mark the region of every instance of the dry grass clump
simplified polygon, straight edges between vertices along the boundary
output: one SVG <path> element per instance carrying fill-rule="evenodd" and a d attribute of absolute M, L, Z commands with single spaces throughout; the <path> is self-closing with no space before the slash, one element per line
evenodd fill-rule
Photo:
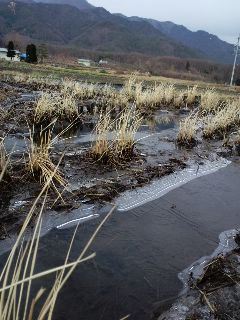
<path fill-rule="evenodd" d="M 203 112 L 207 113 L 211 112 L 215 112 L 219 107 L 220 101 L 221 100 L 219 95 L 214 88 L 212 89 L 208 89 L 203 93 L 201 95 L 201 108 Z"/>
<path fill-rule="evenodd" d="M 109 85 L 104 85 L 106 86 L 103 86 L 100 92 L 96 98 L 96 106 L 100 108 L 99 109 L 111 112 L 115 112 L 115 111 L 124 109 L 125 108 L 129 105 L 129 99 L 122 90 L 118 91 L 116 89 Z"/>
<path fill-rule="evenodd" d="M 72 121 L 78 117 L 78 110 L 75 98 L 74 92 L 71 92 L 63 90 L 64 91 L 61 91 L 59 96 L 57 96 L 57 101 L 56 99 L 57 107 L 56 113 L 58 118 L 62 119 L 66 119 L 70 121 Z"/>
<path fill-rule="evenodd" d="M 86 101 L 91 100 L 94 107 L 96 111 L 96 109 L 101 112 L 102 109 L 108 111 L 113 110 L 116 108 L 120 108 L 120 109 L 124 108 L 128 105 L 129 101 L 128 97 L 125 93 L 124 89 L 119 91 L 115 89 L 112 85 L 106 84 L 103 86 L 98 84 L 94 84 L 85 82 L 77 82 L 68 80 L 63 82 L 62 86 L 61 93 L 65 95 L 69 95 L 71 93 L 75 100 L 83 102 Z"/>
<path fill-rule="evenodd" d="M 129 101 L 126 96 L 119 94 L 114 97 L 110 98 L 107 103 L 107 104 L 116 109 L 120 109 L 121 110 L 126 108 L 130 105 L 132 104 L 130 103 L 129 102 Z"/>
<path fill-rule="evenodd" d="M 4 144 L 4 140 L 2 139 L 0 142 L 0 180 L 1 182 L 8 173 L 8 169 L 10 162 L 9 156 L 7 156 L 7 155 Z"/>
<path fill-rule="evenodd" d="M 95 142 L 92 147 L 90 152 L 94 159 L 95 159 L 104 163 L 107 162 L 110 156 L 111 150 L 111 142 L 109 136 L 111 130 L 112 132 L 113 126 L 113 122 L 111 119 L 110 113 L 105 113 L 101 112 L 99 118 L 99 119 L 95 128 Z"/>
<path fill-rule="evenodd" d="M 196 137 L 197 130 L 198 114 L 194 113 L 190 114 L 190 115 L 180 122 L 179 133 L 178 131 L 177 142 L 178 144 L 190 147 L 195 145 L 197 140 Z"/>
<path fill-rule="evenodd" d="M 34 122 L 38 124 L 44 122 L 51 122 L 55 118 L 62 120 L 72 121 L 79 116 L 76 102 L 74 92 L 71 92 L 64 89 L 58 94 L 52 94 L 47 92 L 43 92 L 38 100 L 36 105 L 34 118 Z"/>
<path fill-rule="evenodd" d="M 99 85 L 91 83 L 83 82 L 79 82 L 68 80 L 64 80 L 61 87 L 61 92 L 67 94 L 72 93 L 75 98 L 81 100 L 94 99 L 99 93 L 100 89 Z"/>
<path fill-rule="evenodd" d="M 204 125 L 203 136 L 206 138 L 212 138 L 213 136 L 217 136 L 221 137 L 225 135 L 229 130 L 237 125 L 239 125 L 240 121 L 240 105 L 238 101 L 234 101 L 234 102 L 228 104 L 221 108 L 220 106 L 218 110 L 217 111 L 216 109 L 214 114 L 209 114 L 205 117 L 204 121 Z"/>
<path fill-rule="evenodd" d="M 167 115 L 154 116 L 148 117 L 145 122 L 146 125 L 152 130 L 153 130 L 159 125 L 167 125 L 173 122 L 173 117 L 171 115 L 165 114 Z"/>
<path fill-rule="evenodd" d="M 90 153 L 93 158 L 98 161 L 108 164 L 119 164 L 132 158 L 134 150 L 135 140 L 135 135 L 141 125 L 142 119 L 139 112 L 134 105 L 132 108 L 127 108 L 122 111 L 118 117 L 112 120 L 109 112 L 105 114 L 101 114 L 98 122 L 95 129 L 95 141 L 91 149 Z"/>
<path fill-rule="evenodd" d="M 228 143 L 229 139 L 229 134 L 234 131 L 238 130 L 240 125 L 240 100 L 234 99 L 229 99 L 227 102 L 226 98 L 224 99 L 219 99 L 219 95 L 213 90 L 207 90 L 202 97 L 202 102 L 200 110 L 197 114 L 194 115 L 192 114 L 180 123 L 179 134 L 178 132 L 177 142 L 180 144 L 190 145 L 197 141 L 195 139 L 197 128 L 197 123 L 198 121 L 202 123 L 202 132 L 203 138 L 209 139 L 216 138 L 225 139 L 224 143 Z"/>
<path fill-rule="evenodd" d="M 37 101 L 36 107 L 35 109 L 34 122 L 36 123 L 40 123 L 47 120 L 52 120 L 54 117 L 56 107 L 54 98 L 52 94 L 46 92 L 42 92 L 40 97 Z"/>
<path fill-rule="evenodd" d="M 169 105 L 172 103 L 173 103 L 176 89 L 175 90 L 175 85 L 173 84 L 166 84 L 164 87 L 164 98 L 163 100 L 164 104 Z"/>
<path fill-rule="evenodd" d="M 3 124 L 6 119 L 7 115 L 7 113 L 6 109 L 0 107 L 0 124 Z"/>
<path fill-rule="evenodd" d="M 198 97 L 197 87 L 189 88 L 187 92 L 177 90 L 175 84 L 169 83 L 160 83 L 153 86 L 146 86 L 141 82 L 137 83 L 135 78 L 131 78 L 127 83 L 123 89 L 121 93 L 126 95 L 130 101 L 135 101 L 137 107 L 141 109 L 144 108 L 152 108 L 154 109 L 159 107 L 174 106 L 178 108 L 182 106 L 186 102 L 192 105 L 196 100 L 197 95 Z"/>
<path fill-rule="evenodd" d="M 240 130 L 238 130 L 235 136 L 234 141 L 235 150 L 239 156 L 240 154 Z"/>
<path fill-rule="evenodd" d="M 65 81 L 62 83 L 62 87 L 61 92 L 69 93 L 72 92 L 77 100 L 83 101 L 86 100 L 96 100 L 101 101 L 105 104 L 108 100 L 106 99 L 112 99 L 116 98 L 117 99 L 118 97 L 123 96 L 122 92 L 115 89 L 112 85 L 108 84 L 103 85 L 84 82 L 79 82 L 67 80 L 63 80 Z"/>
<path fill-rule="evenodd" d="M 173 106 L 177 108 L 179 108 L 183 106 L 185 102 L 184 103 L 185 97 L 185 93 L 183 91 L 180 91 L 176 92 L 173 98 Z"/>
<path fill-rule="evenodd" d="M 11 82 L 23 84 L 38 85 L 39 87 L 50 86 L 55 87 L 59 86 L 60 82 L 60 81 L 55 79 L 51 76 L 44 77 L 36 76 L 30 74 L 26 74 L 18 72 L 13 72 L 15 73 L 8 74 L 3 76 L 3 81 L 7 82 Z"/>
<path fill-rule="evenodd" d="M 115 159 L 119 159 L 119 161 L 124 160 L 130 159 L 133 155 L 135 142 L 135 136 L 140 127 L 142 123 L 142 118 L 140 114 L 137 110 L 135 106 L 131 108 L 126 108 L 115 121 L 115 137 L 113 141 L 113 151 Z"/>
<path fill-rule="evenodd" d="M 2 80 L 6 82 L 23 83 L 27 83 L 27 82 L 29 78 L 29 76 L 25 74 L 21 73 L 19 73 L 15 72 L 17 73 L 5 74 L 4 74 L 2 79 L 4 79 Z"/>
<path fill-rule="evenodd" d="M 62 91 L 67 92 L 72 92 L 76 99 L 83 101 L 86 100 L 94 100 L 95 106 L 110 111 L 110 109 L 118 108 L 122 109 L 127 107 L 129 103 L 130 104 L 134 102 L 138 108 L 142 109 L 147 107 L 154 108 L 162 106 L 170 105 L 174 100 L 176 94 L 176 90 L 174 84 L 166 84 L 160 83 L 153 86 L 144 86 L 143 82 L 137 82 L 136 76 L 132 75 L 125 84 L 121 90 L 118 90 L 111 85 L 107 84 L 103 86 L 85 83 L 76 82 L 72 81 L 65 81 L 62 86 Z"/>
<path fill-rule="evenodd" d="M 66 186 L 66 182 L 58 168 L 52 161 L 50 157 L 50 151 L 52 147 L 53 143 L 53 139 L 51 137 L 52 133 L 49 129 L 47 130 L 41 130 L 38 140 L 40 140 L 35 142 L 36 136 L 35 138 L 34 129 L 30 134 L 29 160 L 26 166 L 28 171 L 30 171 L 35 178 L 40 181 L 40 183 L 44 185 L 51 179 L 51 187 L 55 190 L 58 195 L 59 193 L 56 184 L 64 187 Z"/>
<path fill-rule="evenodd" d="M 121 91 L 122 94 L 126 96 L 129 100 L 133 102 L 135 99 L 135 95 L 136 89 L 137 79 L 135 74 L 134 74 L 129 77 L 128 81 L 126 81 L 122 90 Z"/>
<path fill-rule="evenodd" d="M 152 87 L 148 87 L 144 88 L 142 83 L 139 83 L 135 85 L 135 91 L 132 95 L 137 107 L 140 108 L 155 108 L 163 106 L 169 105 L 173 102 L 175 93 L 175 86 L 172 84 L 167 84 L 159 83 L 161 84 L 156 84 Z"/>
<path fill-rule="evenodd" d="M 155 104 L 155 100 L 154 91 L 152 88 L 143 88 L 143 84 L 141 83 L 139 83 L 135 85 L 135 89 L 132 93 L 132 97 L 131 97 L 135 102 L 137 107 L 141 109 L 144 108 L 148 106 L 152 108 Z"/>
<path fill-rule="evenodd" d="M 198 90 L 198 86 L 196 85 L 192 87 L 188 87 L 186 92 L 185 93 L 185 101 L 188 107 L 190 104 L 190 106 L 194 104 L 196 100 L 196 98 L 199 94 Z"/>
<path fill-rule="evenodd" d="M 106 97 L 111 97 L 115 96 L 115 97 L 119 95 L 119 91 L 112 86 L 113 85 L 106 84 L 100 88 L 100 94 Z"/>

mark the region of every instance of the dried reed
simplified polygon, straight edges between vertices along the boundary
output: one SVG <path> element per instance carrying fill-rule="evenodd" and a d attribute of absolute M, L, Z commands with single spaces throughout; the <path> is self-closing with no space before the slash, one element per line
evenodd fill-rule
<path fill-rule="evenodd" d="M 178 144 L 188 146 L 192 146 L 196 144 L 196 137 L 197 127 L 198 115 L 193 113 L 180 122 L 179 130 L 178 134 L 177 139 Z"/>
<path fill-rule="evenodd" d="M 52 132 L 50 129 L 41 129 L 38 139 L 40 141 L 35 141 L 36 135 L 33 128 L 33 132 L 30 131 L 30 145 L 28 154 L 29 156 L 29 160 L 26 167 L 32 174 L 36 179 L 39 179 L 40 183 L 44 185 L 48 182 L 51 176 L 51 182 L 50 186 L 55 190 L 58 195 L 59 193 L 56 184 L 61 185 L 59 186 L 66 187 L 66 182 L 61 173 L 56 167 L 52 161 L 50 157 L 50 151 L 53 145 Z"/>

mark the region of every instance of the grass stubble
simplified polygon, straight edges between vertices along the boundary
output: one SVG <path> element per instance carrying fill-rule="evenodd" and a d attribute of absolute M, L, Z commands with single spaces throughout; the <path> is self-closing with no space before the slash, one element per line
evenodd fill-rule
<path fill-rule="evenodd" d="M 10 157 L 7 155 L 4 144 L 4 140 L 3 138 L 0 142 L 0 184 L 4 179 L 4 177 L 8 174 L 8 170 L 10 163 Z"/>
<path fill-rule="evenodd" d="M 141 125 L 142 121 L 141 113 L 137 110 L 135 105 L 132 105 L 132 107 L 125 108 L 116 118 L 112 119 L 109 112 L 100 114 L 99 120 L 96 125 L 94 133 L 94 140 L 90 152 L 90 154 L 95 160 L 104 164 L 120 165 L 126 161 L 131 160 L 134 155 L 135 137 L 137 132 Z"/>

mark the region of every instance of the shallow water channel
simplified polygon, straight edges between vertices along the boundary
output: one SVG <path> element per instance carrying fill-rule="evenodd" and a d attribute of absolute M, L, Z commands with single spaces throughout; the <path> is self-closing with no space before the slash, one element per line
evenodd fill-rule
<path fill-rule="evenodd" d="M 150 319 L 155 302 L 162 302 L 162 307 L 166 307 L 182 288 L 182 284 L 178 278 L 178 273 L 202 256 L 209 255 L 218 245 L 218 236 L 222 231 L 239 227 L 239 209 L 240 203 L 238 192 L 240 185 L 239 165 L 232 164 L 227 167 L 211 174 L 192 181 L 160 198 L 124 213 L 116 211 L 103 228 L 92 247 L 92 251 L 96 252 L 97 256 L 93 261 L 79 267 L 63 290 L 57 305 L 55 319 L 118 319 L 131 313 L 130 319 Z M 38 268 L 42 269 L 61 263 L 73 233 L 73 228 L 61 230 L 53 230 L 42 239 Z M 75 258 L 98 224 L 99 220 L 95 219 L 81 225 L 78 231 L 72 254 Z"/>

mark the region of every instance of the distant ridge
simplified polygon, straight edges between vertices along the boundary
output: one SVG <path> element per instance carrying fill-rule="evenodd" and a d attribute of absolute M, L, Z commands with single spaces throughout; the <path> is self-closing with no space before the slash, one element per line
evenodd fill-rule
<path fill-rule="evenodd" d="M 121 14 L 112 14 L 103 8 L 94 7 L 85 0 L 17 0 L 16 15 L 13 15 L 6 4 L 9 3 L 9 0 L 0 0 L 0 36 L 2 39 L 5 35 L 14 31 L 33 40 L 72 47 L 105 52 L 122 53 L 138 53 L 156 56 L 170 56 L 188 59 L 193 58 L 207 59 L 216 62 L 232 64 L 233 58 L 233 45 L 221 40 L 216 36 L 203 31 L 192 32 L 185 27 L 171 22 L 162 22 L 155 20 L 136 17 L 127 17 Z"/>
<path fill-rule="evenodd" d="M 76 47 L 98 51 L 120 53 L 139 53 L 157 56 L 172 56 L 184 58 L 196 58 L 201 57 L 195 51 L 169 38 L 162 33 L 147 22 L 143 21 L 136 22 L 120 17 L 113 15 L 103 8 L 92 7 L 87 10 L 78 10 L 74 7 L 69 5 L 50 4 L 40 3 L 32 3 L 28 4 L 19 2 L 16 8 L 16 15 L 13 15 L 5 3 L 0 3 L 0 36 L 15 31 L 21 35 L 29 37 L 34 40 Z"/>
<path fill-rule="evenodd" d="M 81 10 L 87 10 L 93 8 L 93 5 L 89 4 L 86 0 L 33 0 L 36 2 L 45 3 L 66 5 L 70 5 L 77 8 Z"/>
<path fill-rule="evenodd" d="M 201 30 L 194 32 L 191 31 L 184 26 L 175 24 L 171 22 L 159 22 L 154 20 L 150 20 L 150 23 L 161 32 L 175 40 L 180 42 L 185 45 L 205 55 L 210 59 L 218 62 L 233 63 L 233 45 L 226 42 L 220 39 L 215 35 L 209 33 L 205 31 Z"/>
<path fill-rule="evenodd" d="M 203 55 L 209 59 L 217 62 L 224 63 L 233 63 L 233 45 L 230 44 L 218 38 L 217 36 L 201 30 L 195 32 L 191 31 L 182 25 L 178 25 L 172 22 L 168 21 L 162 22 L 152 19 L 148 19 L 136 17 L 129 17 L 128 19 L 132 21 L 141 21 L 143 20 L 149 22 L 152 26 L 172 39 L 185 45 L 197 51 L 201 55 Z"/>

